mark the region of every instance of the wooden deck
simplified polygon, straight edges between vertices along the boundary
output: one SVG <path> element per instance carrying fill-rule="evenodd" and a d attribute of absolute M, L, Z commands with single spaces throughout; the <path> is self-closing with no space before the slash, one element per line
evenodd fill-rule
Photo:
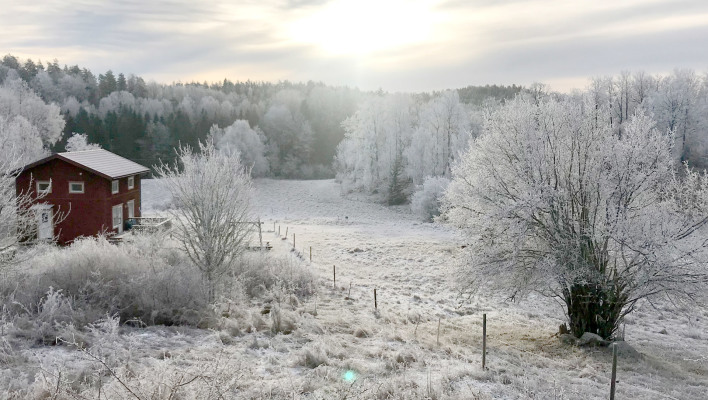
<path fill-rule="evenodd" d="M 141 217 L 137 218 L 132 218 L 125 221 L 125 228 L 122 233 L 109 236 L 108 239 L 110 242 L 117 243 L 125 241 L 136 234 L 142 234 L 169 233 L 172 228 L 171 218 L 167 217 Z"/>

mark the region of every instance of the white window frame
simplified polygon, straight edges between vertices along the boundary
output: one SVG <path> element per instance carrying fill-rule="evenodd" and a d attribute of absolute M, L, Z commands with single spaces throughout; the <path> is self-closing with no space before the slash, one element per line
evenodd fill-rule
<path fill-rule="evenodd" d="M 71 181 L 68 183 L 69 187 L 69 193 L 72 194 L 81 194 L 85 193 L 85 185 L 83 181 Z M 77 191 L 72 189 L 72 185 L 81 185 L 81 189 Z"/>
<path fill-rule="evenodd" d="M 111 192 L 112 194 L 116 194 L 119 193 L 119 180 L 114 180 L 113 182 L 112 180 Z"/>
<path fill-rule="evenodd" d="M 128 189 L 134 189 L 134 176 L 131 176 L 127 178 Z"/>
<path fill-rule="evenodd" d="M 38 195 L 39 194 L 47 194 L 52 193 L 52 184 L 51 180 L 45 181 L 39 181 L 39 179 L 36 183 L 36 187 Z M 49 185 L 47 186 L 49 187 L 45 190 L 41 190 L 39 186 L 43 184 Z"/>

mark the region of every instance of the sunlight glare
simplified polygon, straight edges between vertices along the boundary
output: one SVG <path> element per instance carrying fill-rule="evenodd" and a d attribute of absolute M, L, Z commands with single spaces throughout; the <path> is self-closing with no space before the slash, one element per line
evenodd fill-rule
<path fill-rule="evenodd" d="M 430 2 L 412 1 L 403 1 L 341 0 L 333 3 L 321 11 L 297 21 L 291 27 L 291 37 L 300 42 L 315 44 L 330 54 L 365 54 L 423 42 L 431 38 L 433 14 Z"/>

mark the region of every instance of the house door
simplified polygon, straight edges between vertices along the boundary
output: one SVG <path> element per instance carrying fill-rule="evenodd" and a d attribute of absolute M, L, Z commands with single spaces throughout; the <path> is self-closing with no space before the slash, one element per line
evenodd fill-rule
<path fill-rule="evenodd" d="M 119 234 L 123 232 L 123 206 L 124 205 L 120 204 L 112 207 L 112 217 L 113 229 L 117 229 L 117 233 Z"/>
<path fill-rule="evenodd" d="M 134 200 L 131 200 L 126 203 L 127 207 L 127 217 L 128 219 L 132 219 L 135 218 L 134 207 Z"/>
<path fill-rule="evenodd" d="M 53 240 L 53 214 L 51 208 L 43 208 L 41 209 L 37 209 L 37 217 L 38 223 L 37 238 L 40 240 L 46 240 L 50 241 Z"/>

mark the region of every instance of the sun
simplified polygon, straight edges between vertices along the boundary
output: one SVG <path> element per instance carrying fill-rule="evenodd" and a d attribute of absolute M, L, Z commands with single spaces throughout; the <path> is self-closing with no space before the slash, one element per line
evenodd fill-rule
<path fill-rule="evenodd" d="M 433 15 L 430 2 L 410 1 L 341 0 L 331 3 L 323 9 L 296 21 L 290 27 L 290 37 L 297 41 L 316 45 L 329 54 L 338 55 L 356 55 L 367 54 L 425 42 L 431 38 Z"/>

